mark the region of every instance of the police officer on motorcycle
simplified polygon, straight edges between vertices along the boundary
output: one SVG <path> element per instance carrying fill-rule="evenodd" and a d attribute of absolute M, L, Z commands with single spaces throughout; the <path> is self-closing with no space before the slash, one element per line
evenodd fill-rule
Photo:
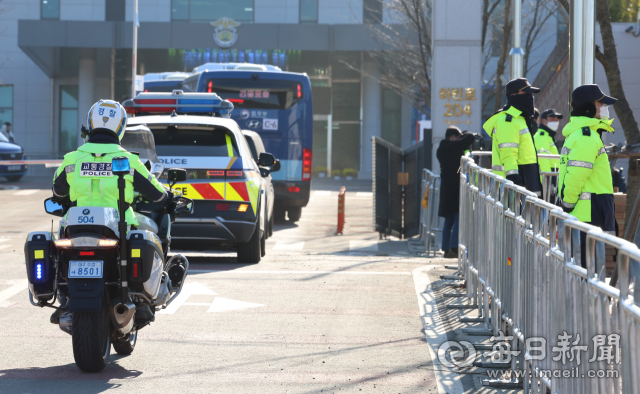
<path fill-rule="evenodd" d="M 62 163 L 54 175 L 52 192 L 57 201 L 73 205 L 118 208 L 118 196 L 117 177 L 111 173 L 112 159 L 116 157 L 128 157 L 131 170 L 129 175 L 125 175 L 125 201 L 127 206 L 133 202 L 135 189 L 148 200 L 161 204 L 170 203 L 173 197 L 148 170 L 135 153 L 129 152 L 119 145 L 125 133 L 128 117 L 121 103 L 111 100 L 100 100 L 91 107 L 87 119 L 87 128 L 83 130 L 88 138 L 87 142 L 75 151 L 66 154 Z M 132 207 L 128 207 L 126 213 L 127 225 L 138 226 Z M 51 318 L 52 323 L 56 323 L 60 313 L 57 310 Z"/>

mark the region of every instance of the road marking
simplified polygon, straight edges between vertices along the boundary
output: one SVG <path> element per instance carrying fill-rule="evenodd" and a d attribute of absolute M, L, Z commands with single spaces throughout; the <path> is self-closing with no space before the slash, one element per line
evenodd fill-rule
<path fill-rule="evenodd" d="M 305 242 L 293 242 L 277 241 L 275 247 L 274 245 L 273 250 L 302 250 L 304 246 Z"/>
<path fill-rule="evenodd" d="M 314 191 L 313 195 L 316 196 L 331 196 L 332 191 Z"/>
<path fill-rule="evenodd" d="M 357 192 L 356 195 L 356 197 L 373 197 L 373 192 Z"/>
<path fill-rule="evenodd" d="M 23 280 L 2 291 L 0 291 L 0 304 L 17 294 L 22 291 L 26 289 L 28 284 L 27 279 L 23 279 Z"/>
<path fill-rule="evenodd" d="M 368 252 L 378 252 L 378 240 L 351 240 L 349 246 L 351 251 Z"/>
<path fill-rule="evenodd" d="M 431 290 L 431 283 L 429 279 L 427 271 L 436 267 L 432 266 L 427 266 L 414 269 L 412 273 L 418 301 L 419 310 L 423 324 L 425 334 L 433 367 L 432 369 L 436 376 L 437 387 L 440 394 L 462 394 L 464 389 L 460 379 L 463 375 L 451 370 L 439 361 L 437 355 L 439 347 L 448 340 L 446 330 L 443 322 L 440 317 L 436 301 Z"/>
<path fill-rule="evenodd" d="M 174 314 L 187 300 L 190 296 L 194 294 L 199 295 L 218 295 L 207 287 L 197 282 L 189 282 L 185 283 L 181 292 L 175 300 L 165 309 L 155 312 L 161 314 Z"/>
<path fill-rule="evenodd" d="M 26 196 L 31 195 L 36 193 L 41 190 L 35 189 L 24 189 L 26 190 L 21 190 L 15 193 L 12 194 L 15 196 Z"/>
<path fill-rule="evenodd" d="M 9 240 L 11 239 L 9 238 L 0 238 L 0 242 L 10 241 Z"/>
<path fill-rule="evenodd" d="M 266 306 L 266 305 L 234 300 L 218 297 L 217 296 L 211 304 L 209 309 L 206 313 L 216 313 L 225 312 L 233 310 L 239 310 Z"/>
<path fill-rule="evenodd" d="M 188 273 L 193 274 L 222 273 L 245 274 L 279 274 L 277 275 L 286 274 L 334 274 L 357 275 L 391 275 L 412 276 L 411 272 L 396 272 L 388 271 L 390 272 L 360 271 L 275 271 L 243 270 L 202 270 L 190 269 Z"/>
<path fill-rule="evenodd" d="M 1 245 L 0 248 L 1 249 L 9 248 L 11 246 L 7 245 Z"/>

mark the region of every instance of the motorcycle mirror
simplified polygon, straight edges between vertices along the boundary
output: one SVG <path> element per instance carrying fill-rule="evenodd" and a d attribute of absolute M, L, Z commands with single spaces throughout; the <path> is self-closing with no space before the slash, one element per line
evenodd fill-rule
<path fill-rule="evenodd" d="M 187 173 L 186 170 L 177 168 L 170 168 L 167 172 L 167 177 L 170 188 L 171 189 L 176 183 L 186 181 L 187 177 Z"/>
<path fill-rule="evenodd" d="M 52 200 L 52 198 L 47 198 L 44 202 L 45 211 L 49 214 L 56 216 L 63 217 L 65 213 L 63 205 L 59 204 L 59 203 Z"/>
<path fill-rule="evenodd" d="M 192 200 L 184 197 L 179 196 L 174 199 L 176 206 L 173 213 L 175 217 L 179 217 L 188 215 L 193 213 L 194 206 Z"/>

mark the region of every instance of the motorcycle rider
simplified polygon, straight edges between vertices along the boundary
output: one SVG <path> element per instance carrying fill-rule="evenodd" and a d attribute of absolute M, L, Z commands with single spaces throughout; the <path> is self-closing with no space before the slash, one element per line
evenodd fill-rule
<path fill-rule="evenodd" d="M 111 173 L 112 159 L 116 157 L 128 157 L 131 170 L 129 175 L 125 175 L 125 200 L 127 205 L 126 220 L 129 226 L 139 225 L 129 204 L 133 203 L 134 189 L 139 192 L 148 200 L 161 204 L 169 203 L 173 197 L 148 170 L 135 153 L 129 152 L 119 145 L 125 133 L 128 117 L 121 103 L 111 100 L 100 100 L 92 106 L 88 113 L 86 130 L 88 139 L 78 150 L 66 154 L 62 163 L 54 175 L 52 192 L 57 201 L 70 203 L 73 205 L 118 208 L 118 196 L 117 177 Z M 56 310 L 51 318 L 53 324 L 59 316 L 62 310 Z"/>

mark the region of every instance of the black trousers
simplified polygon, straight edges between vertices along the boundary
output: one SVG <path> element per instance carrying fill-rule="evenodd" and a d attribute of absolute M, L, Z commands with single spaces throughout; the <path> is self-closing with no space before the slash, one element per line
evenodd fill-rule
<path fill-rule="evenodd" d="M 591 222 L 587 222 L 587 223 L 598 227 L 607 232 L 612 232 L 616 235 L 618 234 L 617 225 L 615 218 L 615 208 L 613 195 L 609 194 L 600 194 L 600 195 L 592 193 L 591 198 Z M 581 266 L 586 269 L 586 233 L 580 231 L 581 262 Z"/>

